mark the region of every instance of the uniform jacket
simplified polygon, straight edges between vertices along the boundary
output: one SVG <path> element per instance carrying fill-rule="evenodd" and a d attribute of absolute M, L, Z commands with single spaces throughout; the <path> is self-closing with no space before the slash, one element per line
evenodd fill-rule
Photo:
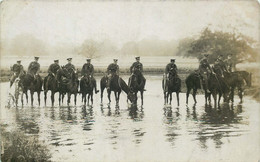
<path fill-rule="evenodd" d="M 23 71 L 23 66 L 18 64 L 14 64 L 11 69 L 12 71 L 18 74 L 22 71 Z"/>
<path fill-rule="evenodd" d="M 69 63 L 67 63 L 64 67 L 70 72 L 71 72 L 75 70 L 75 66 L 73 64 Z"/>
<path fill-rule="evenodd" d="M 119 66 L 117 64 L 113 63 L 112 63 L 108 66 L 107 71 L 108 73 L 112 72 L 113 73 L 117 73 L 118 75 L 119 71 Z"/>
<path fill-rule="evenodd" d="M 211 70 L 210 66 L 207 59 L 205 58 L 200 61 L 199 70 L 200 73 L 208 72 L 208 70 Z"/>
<path fill-rule="evenodd" d="M 174 63 L 171 63 L 167 64 L 167 65 L 165 69 L 165 73 L 168 74 L 170 71 L 172 67 L 175 71 L 176 73 L 178 69 L 177 68 L 176 64 Z"/>
<path fill-rule="evenodd" d="M 130 68 L 130 72 L 133 73 L 134 70 L 137 69 L 139 69 L 142 73 L 143 71 L 143 67 L 142 63 L 138 62 L 134 62 Z"/>
<path fill-rule="evenodd" d="M 86 63 L 85 63 L 82 68 L 81 73 L 82 76 L 87 75 L 93 75 L 94 71 L 94 66 L 92 64 Z"/>
<path fill-rule="evenodd" d="M 60 68 L 61 67 L 57 64 L 54 63 L 50 65 L 48 69 L 48 73 L 52 73 L 56 74 L 57 72 Z"/>
<path fill-rule="evenodd" d="M 40 68 L 40 64 L 38 62 L 34 61 L 30 63 L 28 69 L 28 74 L 35 75 L 37 73 L 39 73 Z"/>

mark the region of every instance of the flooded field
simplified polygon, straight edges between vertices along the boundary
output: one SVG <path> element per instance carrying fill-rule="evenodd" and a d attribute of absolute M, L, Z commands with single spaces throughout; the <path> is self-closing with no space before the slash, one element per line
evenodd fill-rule
<path fill-rule="evenodd" d="M 56 97 L 55 107 L 51 108 L 49 102 L 46 107 L 40 106 L 35 102 L 33 108 L 28 104 L 23 107 L 13 108 L 5 108 L 6 94 L 9 83 L 1 83 L 1 111 L 0 122 L 3 124 L 8 124 L 8 129 L 19 129 L 24 131 L 29 135 L 36 136 L 47 144 L 52 154 L 52 161 L 258 161 L 260 158 L 260 104 L 249 97 L 244 97 L 244 103 L 238 104 L 239 100 L 236 96 L 234 106 L 223 104 L 220 109 L 215 109 L 204 105 L 204 96 L 198 95 L 198 102 L 195 106 L 191 96 L 189 105 L 185 106 L 185 93 L 180 93 L 180 106 L 177 107 L 175 95 L 173 95 L 173 103 L 171 107 L 163 105 L 163 97 L 161 85 L 161 76 L 147 76 L 146 92 L 144 94 L 144 107 L 132 107 L 126 103 L 126 95 L 121 93 L 119 108 L 115 106 L 114 94 L 112 96 L 112 103 L 110 107 L 106 106 L 108 101 L 105 92 L 104 105 L 100 106 L 100 93 L 94 96 L 94 104 L 91 106 L 82 106 L 81 99 L 81 95 L 78 96 L 77 106 L 72 105 L 68 107 L 65 101 L 63 106 L 58 107 L 58 93 Z M 43 100 L 43 92 L 40 100 Z M 101 78 L 97 78 L 98 83 Z"/>

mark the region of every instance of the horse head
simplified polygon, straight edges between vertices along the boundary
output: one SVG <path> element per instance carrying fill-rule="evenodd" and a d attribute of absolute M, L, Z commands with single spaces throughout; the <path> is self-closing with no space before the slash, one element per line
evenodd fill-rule
<path fill-rule="evenodd" d="M 127 95 L 128 100 L 129 99 L 131 103 L 136 103 L 137 99 L 137 98 L 132 89 L 132 87 Z"/>

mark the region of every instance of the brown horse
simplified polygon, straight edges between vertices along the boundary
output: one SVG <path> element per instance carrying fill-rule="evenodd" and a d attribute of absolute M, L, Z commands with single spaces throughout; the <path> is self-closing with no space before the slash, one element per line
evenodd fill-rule
<path fill-rule="evenodd" d="M 119 103 L 120 94 L 122 90 L 127 94 L 127 98 L 133 103 L 134 102 L 136 102 L 136 98 L 134 94 L 127 85 L 124 80 L 117 75 L 115 75 L 115 76 L 111 78 L 111 82 L 110 89 L 107 89 L 108 98 L 109 100 L 109 105 L 111 102 L 111 92 L 114 91 L 116 102 L 117 107 Z M 101 92 L 101 105 L 103 102 L 103 94 L 104 90 L 106 87 L 107 86 L 108 78 L 109 77 L 106 76 L 102 77 L 100 82 Z"/>
<path fill-rule="evenodd" d="M 23 93 L 25 93 L 27 102 L 28 104 L 28 96 L 27 92 L 29 89 L 31 96 L 31 106 L 33 106 L 34 96 L 33 98 L 34 92 L 37 92 L 38 98 L 38 103 L 40 107 L 40 94 L 42 90 L 43 81 L 40 75 L 37 75 L 33 76 L 30 74 L 25 74 L 20 76 L 21 80 L 21 83 L 23 87 Z"/>
<path fill-rule="evenodd" d="M 141 70 L 136 70 L 135 69 L 134 74 L 131 75 L 128 82 L 128 85 L 130 88 L 134 93 L 136 97 L 136 103 L 138 98 L 137 97 L 138 90 L 140 92 L 141 96 L 141 105 L 143 105 L 143 94 L 146 81 L 144 77 L 142 75 L 140 71 Z"/>
<path fill-rule="evenodd" d="M 169 78 L 163 77 L 162 83 L 162 87 L 164 92 L 164 104 L 169 104 L 167 103 L 171 104 L 172 100 L 172 93 L 175 92 L 176 92 L 177 102 L 178 107 L 179 105 L 179 94 L 181 90 L 181 79 L 178 77 L 177 77 L 176 73 L 172 68 L 169 73 Z M 169 99 L 170 96 L 170 102 L 168 101 Z"/>

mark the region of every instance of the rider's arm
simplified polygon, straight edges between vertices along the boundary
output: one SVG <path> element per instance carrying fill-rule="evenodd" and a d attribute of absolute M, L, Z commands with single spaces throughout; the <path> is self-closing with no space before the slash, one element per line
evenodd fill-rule
<path fill-rule="evenodd" d="M 38 64 L 38 68 L 36 74 L 38 75 L 40 71 L 40 64 Z"/>
<path fill-rule="evenodd" d="M 51 75 L 52 71 L 52 65 L 50 65 L 48 69 L 48 73 L 50 73 Z"/>
<path fill-rule="evenodd" d="M 133 71 L 134 63 L 133 63 L 130 68 L 130 73 L 134 72 Z"/>
<path fill-rule="evenodd" d="M 141 62 L 140 71 L 143 72 L 143 64 Z"/>

